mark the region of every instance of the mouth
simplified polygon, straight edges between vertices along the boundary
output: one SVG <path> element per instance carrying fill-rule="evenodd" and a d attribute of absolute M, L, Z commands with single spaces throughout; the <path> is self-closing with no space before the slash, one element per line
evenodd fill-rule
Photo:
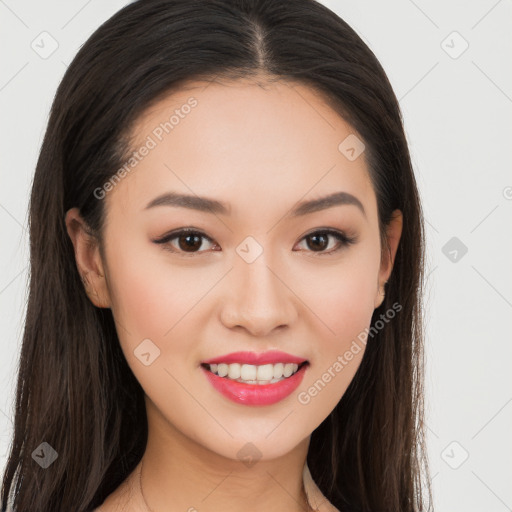
<path fill-rule="evenodd" d="M 208 381 L 216 391 L 233 402 L 244 405 L 270 405 L 281 401 L 293 393 L 300 384 L 310 363 L 306 360 L 280 352 L 275 351 L 262 354 L 256 354 L 248 352 L 233 354 L 202 362 L 200 368 Z"/>

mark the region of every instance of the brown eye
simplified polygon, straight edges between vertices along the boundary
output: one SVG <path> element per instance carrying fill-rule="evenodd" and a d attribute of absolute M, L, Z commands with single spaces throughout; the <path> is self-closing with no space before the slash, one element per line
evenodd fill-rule
<path fill-rule="evenodd" d="M 333 230 L 318 230 L 305 236 L 303 239 L 306 243 L 307 248 L 313 252 L 320 253 L 319 255 L 330 254 L 334 253 L 356 242 L 356 237 L 351 237 L 342 232 L 340 232 Z M 329 246 L 329 238 L 331 237 L 338 241 L 338 245 L 330 248 L 330 250 L 326 250 Z"/>
<path fill-rule="evenodd" d="M 168 234 L 159 239 L 153 241 L 154 243 L 163 245 L 165 249 L 171 252 L 179 254 L 192 256 L 196 253 L 200 254 L 209 250 L 200 250 L 203 246 L 205 240 L 209 243 L 215 246 L 213 240 L 202 232 L 191 229 L 182 229 Z M 335 230 L 328 229 L 326 230 L 318 230 L 305 236 L 302 240 L 306 242 L 306 251 L 316 253 L 319 255 L 327 255 L 332 254 L 357 242 L 357 238 Z M 331 239 L 337 240 L 338 244 L 331 245 Z"/>
<path fill-rule="evenodd" d="M 183 234 L 178 237 L 176 237 L 178 241 L 179 248 L 184 251 L 191 251 L 193 252 L 201 247 L 202 243 L 202 236 L 195 234 Z"/>
<path fill-rule="evenodd" d="M 326 249 L 329 244 L 329 235 L 322 233 L 310 235 L 306 238 L 308 247 L 315 251 L 319 250 L 321 251 Z"/>
<path fill-rule="evenodd" d="M 154 240 L 154 243 L 163 245 L 166 250 L 177 253 L 187 253 L 191 255 L 197 253 L 208 252 L 203 250 L 199 250 L 203 245 L 204 239 L 211 243 L 213 241 L 203 233 L 195 230 L 185 229 L 184 230 L 176 231 L 165 236 L 157 240 Z M 176 239 L 177 244 L 173 243 Z"/>

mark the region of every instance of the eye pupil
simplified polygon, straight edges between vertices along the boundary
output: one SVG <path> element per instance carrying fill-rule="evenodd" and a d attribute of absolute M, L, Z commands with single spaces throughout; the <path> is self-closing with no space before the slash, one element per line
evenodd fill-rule
<path fill-rule="evenodd" d="M 194 252 L 188 249 L 199 249 L 201 246 L 201 236 L 194 234 L 187 234 L 179 236 L 179 245 L 182 250 L 189 252 Z M 190 239 L 194 239 L 192 243 L 190 243 Z M 187 242 L 182 243 L 185 239 Z"/>
<path fill-rule="evenodd" d="M 321 250 L 326 249 L 324 248 L 328 246 L 328 236 L 325 234 L 313 234 L 308 237 L 308 240 L 314 240 L 313 245 L 308 242 L 308 247 L 313 248 L 316 246 L 317 249 Z M 318 245 L 318 240 L 322 238 L 324 243 L 320 243 L 320 245 Z"/>

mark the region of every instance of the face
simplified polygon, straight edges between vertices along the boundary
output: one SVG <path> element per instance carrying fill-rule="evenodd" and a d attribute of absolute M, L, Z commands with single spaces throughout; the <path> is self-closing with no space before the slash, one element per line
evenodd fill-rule
<path fill-rule="evenodd" d="M 360 335 L 369 327 L 372 313 L 382 300 L 382 286 L 389 276 L 401 228 L 400 222 L 390 227 L 391 259 L 381 257 L 376 200 L 365 158 L 354 130 L 313 91 L 305 86 L 280 81 L 262 87 L 246 80 L 229 83 L 194 83 L 153 105 L 138 121 L 133 132 L 133 149 L 139 152 L 118 177 L 104 187 L 107 216 L 102 257 L 97 250 L 88 257 L 77 254 L 79 267 L 91 268 L 91 299 L 97 306 L 111 307 L 124 356 L 147 396 L 148 421 L 185 436 L 205 449 L 232 459 L 240 458 L 239 449 L 251 441 L 265 460 L 281 456 L 306 439 L 334 408 L 353 378 L 365 351 Z M 240 377 L 268 382 L 264 384 L 233 382 Z M 68 228 L 77 248 L 81 237 Z M 313 202 L 334 194 L 334 201 Z M 298 370 L 284 380 L 280 373 Z M 95 277 L 98 268 L 105 277 Z"/>

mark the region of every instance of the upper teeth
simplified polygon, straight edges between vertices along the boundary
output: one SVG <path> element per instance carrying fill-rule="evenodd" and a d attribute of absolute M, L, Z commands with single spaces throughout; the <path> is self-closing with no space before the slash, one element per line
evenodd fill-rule
<path fill-rule="evenodd" d="M 276 382 L 281 379 L 289 377 L 298 370 L 298 364 L 288 363 L 267 364 L 258 366 L 254 365 L 234 363 L 230 364 L 220 363 L 222 364 L 209 364 L 210 371 L 217 374 L 221 377 L 227 377 L 234 380 L 240 380 L 251 383 L 270 382 Z"/>

